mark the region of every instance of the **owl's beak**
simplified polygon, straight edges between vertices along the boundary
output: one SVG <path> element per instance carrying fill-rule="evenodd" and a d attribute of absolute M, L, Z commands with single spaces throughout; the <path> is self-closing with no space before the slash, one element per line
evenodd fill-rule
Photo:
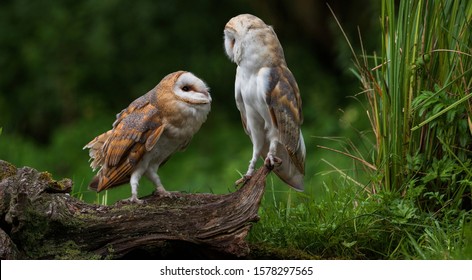
<path fill-rule="evenodd" d="M 209 92 L 208 91 L 202 92 L 203 96 L 204 94 L 207 99 L 207 103 L 206 101 L 205 104 L 208 104 L 212 102 L 212 99 Z"/>
<path fill-rule="evenodd" d="M 185 101 L 186 102 L 197 105 L 200 104 L 210 104 L 212 101 L 212 99 L 209 92 L 207 91 L 203 91 L 205 92 L 199 92 L 194 95 L 193 98 L 189 99 L 187 98 L 183 98 Z"/>
<path fill-rule="evenodd" d="M 199 92 L 201 94 L 205 96 L 207 100 L 206 104 L 207 103 L 211 103 L 212 101 L 212 100 L 208 87 L 206 90 Z"/>
<path fill-rule="evenodd" d="M 211 103 L 212 101 L 212 99 L 210 95 L 208 94 L 210 93 L 206 93 L 209 95 L 207 96 L 209 101 L 208 103 Z"/>

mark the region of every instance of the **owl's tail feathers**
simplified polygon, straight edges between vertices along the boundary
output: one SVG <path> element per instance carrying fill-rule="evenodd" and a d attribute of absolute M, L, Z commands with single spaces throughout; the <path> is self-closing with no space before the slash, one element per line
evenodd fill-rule
<path fill-rule="evenodd" d="M 99 171 L 99 174 L 93 177 L 91 181 L 88 186 L 90 190 L 98 192 L 100 192 L 111 187 L 108 183 L 109 182 L 108 178 L 102 176 Z"/>
<path fill-rule="evenodd" d="M 291 151 L 281 144 L 277 147 L 277 156 L 282 159 L 281 165 L 275 167 L 274 170 L 278 177 L 297 191 L 303 191 L 304 189 L 305 160 L 306 151 L 304 142 L 302 134 L 300 134 L 300 139 L 299 143 L 298 148 L 295 152 L 291 152 Z"/>
<path fill-rule="evenodd" d="M 297 191 L 301 192 L 304 191 L 304 174 L 295 168 L 290 164 L 284 168 L 284 164 L 283 164 L 279 167 L 274 168 L 274 171 L 280 179 L 293 188 Z"/>
<path fill-rule="evenodd" d="M 95 176 L 94 176 L 89 184 L 89 189 L 93 191 L 100 192 L 109 188 L 119 185 L 119 184 L 110 184 L 109 179 L 99 175 Z M 120 184 L 126 183 L 127 182 L 124 182 Z"/>
<path fill-rule="evenodd" d="M 116 168 L 109 169 L 107 168 L 102 168 L 95 177 L 94 176 L 89 184 L 89 189 L 98 192 L 128 183 L 130 181 L 131 175 L 129 171 L 130 167 L 129 165 L 124 164 Z"/>
<path fill-rule="evenodd" d="M 103 150 L 104 145 L 111 135 L 113 130 L 110 130 L 96 137 L 86 145 L 82 149 L 89 149 L 89 154 L 91 163 L 90 165 L 94 172 L 97 168 L 101 168 L 104 164 L 105 158 L 105 153 Z M 103 185 L 103 180 L 101 174 L 102 170 L 100 169 L 97 176 L 94 176 L 88 186 L 90 190 L 98 192 L 102 191 L 104 189 Z"/>
<path fill-rule="evenodd" d="M 88 186 L 90 190 L 98 192 L 100 192 L 107 189 L 121 184 L 126 183 L 127 182 L 121 182 L 117 184 L 112 184 L 108 178 L 101 175 L 100 176 L 100 171 L 99 174 L 93 177 L 91 181 Z"/>
<path fill-rule="evenodd" d="M 90 165 L 94 171 L 99 167 L 103 165 L 105 157 L 103 151 L 103 147 L 108 139 L 111 135 L 112 134 L 112 130 L 110 130 L 96 137 L 85 146 L 84 145 L 83 149 L 89 149 L 89 154 L 91 163 Z"/>
<path fill-rule="evenodd" d="M 94 191 L 99 192 L 98 189 L 100 179 L 99 176 L 94 176 L 90 183 L 89 182 L 89 186 L 88 186 L 90 190 Z"/>

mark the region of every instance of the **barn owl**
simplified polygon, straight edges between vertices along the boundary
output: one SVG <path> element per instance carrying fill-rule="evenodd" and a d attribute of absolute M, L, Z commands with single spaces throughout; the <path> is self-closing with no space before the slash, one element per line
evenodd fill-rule
<path fill-rule="evenodd" d="M 306 150 L 302 133 L 300 127 L 303 121 L 302 110 L 302 104 L 298 86 L 293 75 L 286 64 L 282 47 L 272 27 L 267 25 L 258 17 L 248 14 L 242 14 L 231 19 L 226 25 L 224 31 L 224 45 L 226 53 L 231 61 L 237 64 L 235 84 L 235 96 L 237 108 L 240 112 L 243 125 L 253 144 L 253 152 L 246 174 L 237 183 L 241 183 L 253 175 L 258 157 L 265 158 L 265 164 L 274 168 L 274 172 L 286 183 L 299 191 L 303 191 L 304 186 L 303 182 L 304 176 Z"/>
<path fill-rule="evenodd" d="M 174 152 L 185 149 L 194 135 L 205 121 L 210 110 L 211 97 L 208 88 L 205 83 L 190 72 L 180 71 L 169 74 L 163 78 L 160 83 L 146 94 L 135 100 L 125 109 L 118 114 L 112 129 L 96 137 L 84 147 L 89 149 L 92 170 L 100 168 L 97 175 L 92 180 L 89 187 L 99 192 L 103 190 L 129 182 L 131 186 L 131 196 L 129 200 L 134 203 L 142 203 L 137 194 L 139 181 L 143 174 L 152 181 L 158 194 L 165 196 L 170 195 L 163 186 L 157 172 L 158 168 L 165 163 Z"/>

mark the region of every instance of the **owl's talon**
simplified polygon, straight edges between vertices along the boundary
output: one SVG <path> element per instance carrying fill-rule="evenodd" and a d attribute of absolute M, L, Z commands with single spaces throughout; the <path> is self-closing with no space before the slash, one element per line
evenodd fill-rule
<path fill-rule="evenodd" d="M 165 197 L 170 198 L 172 197 L 172 193 L 168 191 L 164 190 L 163 191 L 161 190 L 157 190 L 153 192 L 153 195 L 161 197 Z"/>
<path fill-rule="evenodd" d="M 144 201 L 135 197 L 133 197 L 133 196 L 129 198 L 122 201 L 127 202 L 133 204 L 144 204 Z"/>
<path fill-rule="evenodd" d="M 158 188 L 154 191 L 153 195 L 161 197 L 167 197 L 171 198 L 173 196 L 171 192 L 167 191 L 163 188 Z"/>
<path fill-rule="evenodd" d="M 278 157 L 270 155 L 265 159 L 265 161 L 264 162 L 267 168 L 272 169 L 275 167 L 280 166 L 282 163 L 282 159 Z"/>

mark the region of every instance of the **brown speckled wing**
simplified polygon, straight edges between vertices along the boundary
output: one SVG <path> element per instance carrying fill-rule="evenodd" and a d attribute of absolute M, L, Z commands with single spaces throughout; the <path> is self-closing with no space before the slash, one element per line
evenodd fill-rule
<path fill-rule="evenodd" d="M 298 86 L 290 70 L 284 66 L 275 68 L 271 68 L 269 76 L 268 88 L 266 96 L 266 101 L 269 107 L 270 113 L 272 120 L 279 130 L 279 137 L 282 145 L 284 145 L 298 170 L 304 175 L 304 159 L 298 152 L 300 144 L 300 127 L 303 121 L 302 110 L 302 105 Z"/>
<path fill-rule="evenodd" d="M 151 91 L 149 93 L 136 100 L 127 108 L 118 114 L 112 130 L 108 132 L 108 138 L 103 145 L 102 151 L 103 163 L 102 168 L 98 174 L 99 180 L 97 187 L 97 192 L 123 183 L 128 181 L 137 163 L 141 160 L 145 153 L 153 148 L 165 128 L 158 113 L 158 109 L 150 103 Z"/>

